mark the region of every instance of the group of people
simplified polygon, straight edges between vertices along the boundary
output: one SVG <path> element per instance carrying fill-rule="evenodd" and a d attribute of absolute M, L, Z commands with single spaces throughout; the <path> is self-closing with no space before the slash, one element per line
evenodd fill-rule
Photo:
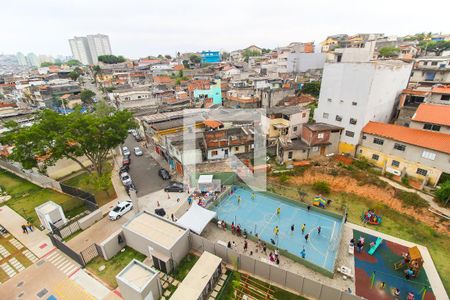
<path fill-rule="evenodd" d="M 362 252 L 364 247 L 365 241 L 364 237 L 360 237 L 356 243 L 356 248 L 358 253 L 360 253 Z M 350 246 L 355 246 L 355 240 L 353 237 L 350 241 Z"/>
<path fill-rule="evenodd" d="M 305 241 L 307 243 L 310 236 L 310 232 L 305 234 L 306 227 L 306 225 L 304 222 L 301 227 L 301 234 L 304 235 Z M 278 237 L 279 233 L 280 230 L 278 225 L 276 225 L 273 230 L 275 237 Z M 292 224 L 290 228 L 291 229 L 291 233 L 293 234 L 295 230 L 295 224 Z M 317 230 L 318 235 L 320 235 L 322 229 L 320 225 L 319 227 L 318 225 Z"/>
<path fill-rule="evenodd" d="M 22 230 L 24 234 L 28 234 L 29 232 L 33 232 L 33 226 L 29 221 L 28 223 L 21 226 Z"/>
<path fill-rule="evenodd" d="M 280 263 L 279 257 L 279 253 L 277 249 L 275 249 L 274 253 L 270 252 L 268 257 L 270 262 L 279 265 Z"/>

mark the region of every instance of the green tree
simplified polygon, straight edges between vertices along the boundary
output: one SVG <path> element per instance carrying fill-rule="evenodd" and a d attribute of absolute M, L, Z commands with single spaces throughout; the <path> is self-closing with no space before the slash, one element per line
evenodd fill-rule
<path fill-rule="evenodd" d="M 266 54 L 271 52 L 272 50 L 267 48 L 263 48 L 262 50 L 262 54 Z"/>
<path fill-rule="evenodd" d="M 259 56 L 261 53 L 258 51 L 253 51 L 249 49 L 245 49 L 247 50 L 244 50 L 243 55 L 245 63 L 246 62 L 248 62 L 250 57 L 257 56 Z"/>
<path fill-rule="evenodd" d="M 0 95 L 0 99 L 5 99 L 5 97 L 1 92 Z"/>
<path fill-rule="evenodd" d="M 85 105 L 91 105 L 94 103 L 93 98 L 95 97 L 96 93 L 88 89 L 85 89 L 81 91 L 80 97 L 82 101 Z"/>
<path fill-rule="evenodd" d="M 171 59 L 173 58 L 169 55 L 165 55 L 165 58 L 170 60 Z"/>
<path fill-rule="evenodd" d="M 53 95 L 52 96 L 52 104 L 57 107 L 62 107 L 63 105 L 67 105 L 67 101 L 66 100 L 62 100 L 59 96 Z"/>
<path fill-rule="evenodd" d="M 189 61 L 187 60 L 183 60 L 182 62 L 183 66 L 187 69 L 189 68 Z"/>
<path fill-rule="evenodd" d="M 82 65 L 81 62 L 75 59 L 70 59 L 72 60 L 68 60 L 66 63 L 67 65 L 72 67 L 73 66 L 80 66 Z"/>
<path fill-rule="evenodd" d="M 189 59 L 192 63 L 197 64 L 201 63 L 201 58 L 200 56 L 196 54 L 191 54 L 193 55 L 190 55 Z"/>
<path fill-rule="evenodd" d="M 69 77 L 74 81 L 77 81 L 79 77 L 81 74 L 78 72 L 74 70 L 75 71 L 73 71 L 69 73 Z"/>
<path fill-rule="evenodd" d="M 39 65 L 42 67 L 48 67 L 54 65 L 53 63 L 49 62 L 43 62 Z"/>
<path fill-rule="evenodd" d="M 115 109 L 104 101 L 99 101 L 94 105 L 94 109 L 96 114 L 101 117 L 106 117 L 114 113 Z"/>
<path fill-rule="evenodd" d="M 223 51 L 221 55 L 222 59 L 222 60 L 226 61 L 227 60 L 230 58 L 230 53 L 225 51 L 224 52 Z"/>
<path fill-rule="evenodd" d="M 319 98 L 321 82 L 319 81 L 314 81 L 312 82 L 308 82 L 303 84 L 301 91 L 302 94 L 308 94 L 313 96 L 317 98 L 318 96 Z"/>
<path fill-rule="evenodd" d="M 385 57 L 394 57 L 399 55 L 400 49 L 396 47 L 392 47 L 388 46 L 389 47 L 382 47 L 379 51 L 380 56 Z"/>
<path fill-rule="evenodd" d="M 315 191 L 322 194 L 326 194 L 325 195 L 330 193 L 330 188 L 328 183 L 324 181 L 317 181 L 313 184 L 312 189 Z"/>
<path fill-rule="evenodd" d="M 435 191 L 435 195 L 438 200 L 443 203 L 446 203 L 450 198 L 450 180 L 448 180 L 441 184 L 440 184 L 439 188 Z"/>
<path fill-rule="evenodd" d="M 424 52 L 425 50 L 425 54 L 429 52 L 434 52 L 439 56 L 441 55 L 443 51 L 450 50 L 450 41 L 447 41 L 444 40 L 440 41 L 423 41 L 419 44 L 419 48 L 421 48 Z"/>
<path fill-rule="evenodd" d="M 52 110 L 45 110 L 41 112 L 37 121 L 31 127 L 20 127 L 16 124 L 10 124 L 9 131 L 0 138 L 1 143 L 15 146 L 9 158 L 22 164 L 25 169 L 30 169 L 38 166 L 39 160 L 44 168 L 53 165 L 60 159 L 64 158 L 72 160 L 79 164 L 81 168 L 93 175 L 93 171 L 81 164 L 80 158 L 84 156 L 91 162 L 94 170 L 99 176 L 103 175 L 107 170 L 108 155 L 112 149 L 123 143 L 128 134 L 128 130 L 136 127 L 132 114 L 127 111 L 117 111 L 106 116 L 93 113 L 83 113 L 77 108 L 73 113 L 65 115 L 59 114 Z"/>
<path fill-rule="evenodd" d="M 125 62 L 126 60 L 123 56 L 107 55 L 100 55 L 102 56 L 98 56 L 98 61 L 102 62 L 106 64 L 113 64 Z"/>

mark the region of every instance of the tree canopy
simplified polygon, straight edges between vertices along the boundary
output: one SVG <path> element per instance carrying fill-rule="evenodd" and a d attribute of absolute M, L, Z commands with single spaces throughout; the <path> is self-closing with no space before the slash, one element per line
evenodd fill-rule
<path fill-rule="evenodd" d="M 94 98 L 96 94 L 92 91 L 88 89 L 85 89 L 81 91 L 80 97 L 82 101 L 85 105 L 92 105 L 94 102 L 93 98 Z"/>
<path fill-rule="evenodd" d="M 439 188 L 435 191 L 435 195 L 438 200 L 443 203 L 446 203 L 446 201 L 449 201 L 450 197 L 450 180 L 448 180 L 441 184 L 440 184 Z"/>
<path fill-rule="evenodd" d="M 255 50 L 253 51 L 249 49 L 245 49 L 243 53 L 244 61 L 247 62 L 249 61 L 249 57 L 257 56 L 261 55 L 261 52 Z"/>
<path fill-rule="evenodd" d="M 72 60 L 68 60 L 66 63 L 67 65 L 72 67 L 73 66 L 80 66 L 82 65 L 81 62 L 75 59 L 70 59 Z"/>
<path fill-rule="evenodd" d="M 53 165 L 60 159 L 64 158 L 72 160 L 79 164 L 83 169 L 92 174 L 92 171 L 81 163 L 80 157 L 85 156 L 91 163 L 96 173 L 101 176 L 105 171 L 110 150 L 122 144 L 126 138 L 129 129 L 137 127 L 132 115 L 129 111 L 116 111 L 107 115 L 94 113 L 82 113 L 78 108 L 72 113 L 65 115 L 59 114 L 52 110 L 46 110 L 42 111 L 36 123 L 29 127 L 21 127 L 16 123 L 11 122 L 7 124 L 11 130 L 1 137 L 0 142 L 14 146 L 12 153 L 9 158 L 22 164 L 25 169 L 30 169 L 34 167 L 45 167 Z"/>
<path fill-rule="evenodd" d="M 42 67 L 47 67 L 55 65 L 59 66 L 60 64 L 61 66 L 61 63 L 55 62 L 54 63 L 50 62 L 43 62 L 39 65 Z"/>
<path fill-rule="evenodd" d="M 189 59 L 192 63 L 196 64 L 201 63 L 201 58 L 200 56 L 196 54 L 191 54 L 193 55 L 190 55 Z"/>
<path fill-rule="evenodd" d="M 400 49 L 396 47 L 391 47 L 387 46 L 389 47 L 383 47 L 379 49 L 379 55 L 383 57 L 394 57 L 399 55 Z"/>
<path fill-rule="evenodd" d="M 319 81 L 314 81 L 312 82 L 304 83 L 301 92 L 303 94 L 308 94 L 313 96 L 317 98 L 318 96 L 319 98 L 321 82 Z"/>
<path fill-rule="evenodd" d="M 450 41 L 440 40 L 442 41 L 423 41 L 419 43 L 419 47 L 424 51 L 427 53 L 428 52 L 435 52 L 437 56 L 438 55 L 441 55 L 443 51 L 450 50 Z"/>
<path fill-rule="evenodd" d="M 100 55 L 102 56 L 98 56 L 98 60 L 106 64 L 113 64 L 125 62 L 126 60 L 123 56 L 107 55 Z"/>

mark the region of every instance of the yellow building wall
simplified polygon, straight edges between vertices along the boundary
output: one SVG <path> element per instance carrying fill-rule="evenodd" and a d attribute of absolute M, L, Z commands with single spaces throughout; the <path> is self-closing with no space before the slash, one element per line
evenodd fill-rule
<path fill-rule="evenodd" d="M 276 119 L 270 119 L 269 134 L 269 138 L 275 138 L 280 136 L 280 131 L 276 129 L 274 129 L 273 125 L 278 124 L 282 124 L 286 126 L 288 126 L 290 125 L 289 121 L 282 118 L 278 118 Z"/>
<path fill-rule="evenodd" d="M 397 156 L 393 155 L 386 154 L 366 147 L 360 147 L 358 152 L 358 156 L 362 156 L 369 160 L 372 163 L 381 168 L 385 168 L 383 167 L 395 169 L 401 172 L 405 172 L 408 176 L 416 179 L 422 182 L 425 178 L 425 176 L 416 173 L 418 168 L 427 170 L 428 185 L 435 186 L 437 183 L 442 173 L 442 171 L 438 169 L 415 162 L 409 161 Z M 399 167 L 392 166 L 392 161 L 395 160 L 400 163 Z M 378 161 L 372 159 L 373 154 L 379 155 Z"/>
<path fill-rule="evenodd" d="M 340 142 L 339 145 L 339 153 L 342 154 L 349 154 L 353 156 L 355 155 L 356 146 L 354 145 L 343 142 Z"/>

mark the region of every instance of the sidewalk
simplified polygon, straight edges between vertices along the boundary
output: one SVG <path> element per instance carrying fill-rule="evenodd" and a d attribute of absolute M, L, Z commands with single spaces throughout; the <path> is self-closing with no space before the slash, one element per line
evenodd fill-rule
<path fill-rule="evenodd" d="M 51 241 L 49 237 L 43 232 L 36 228 L 34 228 L 33 232 L 29 232 L 28 234 L 23 234 L 21 226 L 27 223 L 25 219 L 10 208 L 5 205 L 0 207 L 0 223 L 19 241 L 39 258 L 43 257 L 46 254 L 52 250 L 53 246 Z"/>
<path fill-rule="evenodd" d="M 74 281 L 86 291 L 90 294 L 94 296 L 96 299 L 101 300 L 105 298 L 112 292 L 101 283 L 94 278 L 90 276 L 82 269 L 81 269 L 70 278 Z"/>
<path fill-rule="evenodd" d="M 449 299 L 443 284 L 428 250 L 425 246 L 420 245 L 404 240 L 397 238 L 393 236 L 376 231 L 362 226 L 350 223 L 346 223 L 347 226 L 353 229 L 378 237 L 409 247 L 417 246 L 419 249 L 424 260 L 423 268 L 424 268 L 436 299 L 444 300 Z"/>
<path fill-rule="evenodd" d="M 386 182 L 392 186 L 398 189 L 409 192 L 413 192 L 417 194 L 430 204 L 430 207 L 444 215 L 450 217 L 450 210 L 446 208 L 442 207 L 441 207 L 434 201 L 433 197 L 420 191 L 416 190 L 412 188 L 408 188 L 394 181 L 384 177 L 380 176 L 378 178 Z"/>

